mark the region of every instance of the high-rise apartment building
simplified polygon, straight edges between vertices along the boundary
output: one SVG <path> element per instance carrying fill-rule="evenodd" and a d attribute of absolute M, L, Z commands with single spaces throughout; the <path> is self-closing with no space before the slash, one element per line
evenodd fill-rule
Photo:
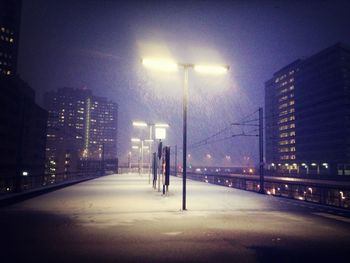
<path fill-rule="evenodd" d="M 43 179 L 44 177 L 46 130 L 47 112 L 40 107 L 35 102 L 35 91 L 30 87 L 21 79 L 16 74 L 21 6 L 21 1 L 17 0 L 0 0 L 0 98 L 0 103 L 1 107 L 0 116 L 0 192 L 7 192 L 20 191 L 41 186 L 45 183 Z"/>
<path fill-rule="evenodd" d="M 21 0 L 0 0 L 0 75 L 16 75 L 19 36 L 21 9 Z"/>
<path fill-rule="evenodd" d="M 47 173 L 53 176 L 62 175 L 64 179 L 70 173 L 76 172 L 81 168 L 81 164 L 86 164 L 86 162 L 112 160 L 117 158 L 117 118 L 118 108 L 117 104 L 100 97 L 93 96 L 92 92 L 87 89 L 62 88 L 55 91 L 45 93 L 45 106 L 49 113 L 46 154 L 47 158 Z"/>
<path fill-rule="evenodd" d="M 270 80 L 265 83 L 265 97 L 266 119 L 265 123 L 266 131 L 266 161 L 268 170 L 281 174 L 324 175 L 350 175 L 350 49 L 342 44 L 337 44 L 322 51 L 308 58 L 296 61 L 276 72 Z"/>

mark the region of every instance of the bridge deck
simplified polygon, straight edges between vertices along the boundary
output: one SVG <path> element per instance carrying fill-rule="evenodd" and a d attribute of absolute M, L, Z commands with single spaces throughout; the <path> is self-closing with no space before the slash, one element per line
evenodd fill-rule
<path fill-rule="evenodd" d="M 148 175 L 122 174 L 107 176 L 85 182 L 30 199 L 17 204 L 1 208 L 0 219 L 2 231 L 1 238 L 2 257 L 12 261 L 35 259 L 39 261 L 76 261 L 163 262 L 309 262 L 340 259 L 348 255 L 347 250 L 350 244 L 350 216 L 348 212 L 331 208 L 249 192 L 188 180 L 187 211 L 181 211 L 181 179 L 172 177 L 169 195 L 164 197 L 148 184 Z"/>

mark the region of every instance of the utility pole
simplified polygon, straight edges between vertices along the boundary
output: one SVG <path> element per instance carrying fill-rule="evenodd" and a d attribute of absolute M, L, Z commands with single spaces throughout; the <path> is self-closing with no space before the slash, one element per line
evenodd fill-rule
<path fill-rule="evenodd" d="M 263 137 L 263 108 L 260 107 L 259 110 L 259 166 L 260 184 L 260 188 L 259 193 L 264 194 L 264 156 Z"/>

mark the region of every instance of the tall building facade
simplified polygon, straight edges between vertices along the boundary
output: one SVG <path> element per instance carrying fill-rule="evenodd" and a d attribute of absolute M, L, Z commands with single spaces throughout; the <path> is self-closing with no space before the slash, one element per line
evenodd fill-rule
<path fill-rule="evenodd" d="M 35 91 L 30 87 L 21 79 L 16 74 L 21 7 L 21 1 L 17 0 L 0 0 L 0 94 L 0 103 L 1 107 L 0 116 L 0 193 L 13 192 L 17 192 L 28 189 L 42 186 L 44 183 L 46 130 L 47 112 L 40 107 L 35 102 Z"/>
<path fill-rule="evenodd" d="M 282 174 L 320 175 L 321 176 L 350 175 L 350 49 L 342 44 L 336 44 L 308 58 L 296 61 L 276 72 L 270 80 L 265 83 L 265 99 L 266 119 L 265 123 L 266 133 L 266 161 L 268 170 Z"/>
<path fill-rule="evenodd" d="M 86 162 L 112 160 L 117 158 L 117 120 L 118 108 L 117 104 L 104 98 L 94 96 L 90 90 L 86 89 L 62 88 L 55 91 L 49 92 L 45 94 L 45 107 L 49 113 L 46 154 L 47 162 L 47 174 L 52 177 L 51 180 L 57 180 L 56 177 L 60 175 L 63 180 L 71 173 L 79 171 Z"/>
<path fill-rule="evenodd" d="M 0 0 L 0 75 L 16 75 L 17 67 L 18 46 L 19 40 L 19 36 L 21 9 L 21 0 Z"/>

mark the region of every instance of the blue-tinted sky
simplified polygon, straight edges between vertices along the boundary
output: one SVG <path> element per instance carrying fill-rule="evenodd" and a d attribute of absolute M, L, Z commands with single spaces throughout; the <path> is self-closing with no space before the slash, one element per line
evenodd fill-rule
<path fill-rule="evenodd" d="M 144 56 L 168 56 L 182 62 L 222 63 L 229 64 L 231 68 L 228 76 L 212 77 L 190 73 L 190 86 L 188 140 L 190 144 L 211 135 L 254 111 L 264 104 L 264 83 L 277 70 L 296 59 L 311 55 L 337 42 L 350 43 L 350 1 L 147 1 L 39 0 L 23 0 L 22 21 L 20 45 L 19 73 L 37 92 L 37 99 L 41 104 L 42 94 L 46 91 L 65 86 L 91 88 L 96 95 L 108 97 L 119 104 L 119 157 L 123 161 L 131 146 L 129 141 L 131 137 L 141 135 L 131 127 L 132 120 L 145 120 L 149 122 L 165 121 L 171 125 L 167 143 L 171 145 L 182 144 L 182 72 L 157 74 L 142 67 L 139 59 Z M 223 164 L 225 155 L 230 155 L 232 164 L 242 164 L 244 155 L 254 160 L 258 149 L 257 138 L 235 138 L 189 151 L 193 162 Z M 204 159 L 207 152 L 213 156 L 211 161 Z M 241 128 L 229 131 L 238 134 Z"/>

